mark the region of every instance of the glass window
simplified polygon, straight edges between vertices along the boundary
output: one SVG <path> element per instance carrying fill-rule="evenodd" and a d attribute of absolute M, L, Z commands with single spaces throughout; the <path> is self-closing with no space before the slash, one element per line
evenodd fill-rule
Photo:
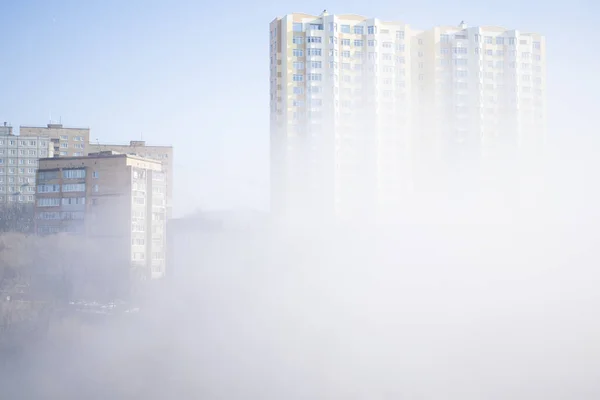
<path fill-rule="evenodd" d="M 84 169 L 66 169 L 68 170 L 63 170 L 63 178 L 68 179 L 78 179 L 85 178 L 86 174 L 86 170 Z"/>
<path fill-rule="evenodd" d="M 38 185 L 37 189 L 38 193 L 48 193 L 59 192 L 60 190 L 60 185 Z"/>
<path fill-rule="evenodd" d="M 62 187 L 62 191 L 65 192 L 80 192 L 85 191 L 85 184 L 81 183 L 79 184 L 63 184 Z"/>
<path fill-rule="evenodd" d="M 37 202 L 37 206 L 40 207 L 48 207 L 59 206 L 60 204 L 60 199 L 58 198 L 38 198 Z"/>

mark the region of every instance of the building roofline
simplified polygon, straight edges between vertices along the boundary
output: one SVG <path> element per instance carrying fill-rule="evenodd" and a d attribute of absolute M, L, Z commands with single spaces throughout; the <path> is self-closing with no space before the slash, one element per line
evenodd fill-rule
<path fill-rule="evenodd" d="M 326 16 L 334 16 L 340 18 L 348 17 L 349 18 L 355 18 L 357 17 L 365 20 L 372 19 L 380 19 L 376 17 L 371 17 L 359 14 L 347 13 L 341 14 L 331 13 Z M 282 17 L 277 17 L 274 21 L 281 19 L 286 16 L 292 15 L 299 16 L 306 18 L 322 19 L 324 15 L 317 15 L 301 12 L 294 12 L 287 14 Z"/>
<path fill-rule="evenodd" d="M 378 17 L 371 17 L 359 14 L 347 13 L 342 14 L 330 13 L 329 16 L 334 16 L 340 18 L 360 18 L 364 20 L 374 19 L 379 21 L 384 24 L 397 24 L 406 26 L 411 28 L 414 32 L 418 34 L 433 30 L 434 29 L 450 29 L 463 30 L 466 28 L 462 28 L 458 25 L 436 25 L 425 29 L 413 28 L 408 23 L 398 20 L 384 20 Z M 473 28 L 508 31 L 518 31 L 523 35 L 534 35 L 545 36 L 542 34 L 537 32 L 521 31 L 517 28 L 508 28 L 497 25 L 474 25 L 472 26 L 467 26 L 467 29 Z M 276 18 L 271 23 L 282 19 L 286 16 L 294 16 L 292 15 L 300 16 L 304 18 L 310 18 L 319 19 L 323 17 L 322 15 L 317 15 L 300 12 L 292 12 Z"/>
<path fill-rule="evenodd" d="M 360 14 L 350 13 L 346 13 L 342 14 L 330 14 L 340 18 L 349 17 L 357 17 L 365 19 L 379 19 L 375 17 L 371 17 Z"/>
<path fill-rule="evenodd" d="M 63 126 L 59 127 L 37 126 L 27 125 L 21 125 L 20 124 L 19 129 L 25 128 L 42 129 L 58 129 L 77 130 L 90 130 L 90 127 L 67 127 Z"/>
<path fill-rule="evenodd" d="M 124 153 L 118 154 L 103 154 L 83 156 L 71 157 L 67 156 L 55 157 L 40 158 L 39 161 L 68 161 L 79 160 L 94 159 L 117 158 L 128 158 L 137 160 L 142 161 L 146 161 L 154 163 L 160 165 L 162 165 L 161 161 L 143 157 Z"/>
<path fill-rule="evenodd" d="M 128 144 L 119 144 L 111 143 L 113 144 L 103 143 L 97 143 L 89 142 L 90 147 L 91 146 L 98 146 L 96 147 L 103 146 L 109 146 L 128 147 L 132 148 L 139 147 L 148 147 L 167 148 L 171 148 L 172 150 L 173 146 L 171 145 L 139 145 L 139 146 Z"/>
<path fill-rule="evenodd" d="M 419 29 L 420 33 L 425 33 L 432 30 L 436 29 L 447 30 L 455 30 L 459 31 L 473 29 L 478 29 L 487 30 L 485 29 L 502 31 L 506 32 L 517 31 L 522 35 L 535 35 L 544 36 L 543 34 L 536 32 L 526 31 L 522 31 L 517 28 L 508 28 L 504 26 L 496 25 L 474 25 L 463 28 L 457 25 L 437 25 L 432 27 L 424 29 Z"/>
<path fill-rule="evenodd" d="M 23 140 L 28 140 L 37 138 L 40 139 L 52 139 L 50 135 L 42 133 L 38 135 L 24 136 L 19 134 L 15 134 L 14 132 L 11 134 L 0 134 L 0 136 L 4 137 L 8 136 L 16 138 L 19 138 Z"/>

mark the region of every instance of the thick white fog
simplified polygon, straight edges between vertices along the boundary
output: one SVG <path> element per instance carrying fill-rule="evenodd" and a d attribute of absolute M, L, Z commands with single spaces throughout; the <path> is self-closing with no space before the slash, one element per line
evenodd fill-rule
<path fill-rule="evenodd" d="M 199 219 L 178 230 L 173 249 L 176 253 L 175 276 L 144 301 L 139 315 L 76 327 L 62 326 L 55 343 L 35 347 L 20 363 L 3 366 L 3 378 L 12 377 L 2 388 L 7 398 L 70 398 L 329 399 L 596 399 L 600 393 L 597 378 L 600 371 L 599 324 L 596 313 L 600 304 L 596 283 L 600 277 L 596 244 L 597 218 L 593 180 L 596 163 L 586 150 L 575 160 L 572 153 L 558 151 L 544 163 L 545 174 L 537 179 L 535 202 L 506 210 L 501 202 L 474 201 L 461 208 L 442 200 L 434 205 L 414 205 L 414 217 L 402 224 L 382 226 L 363 224 L 330 225 L 314 223 L 287 229 L 258 214 L 240 224 L 241 216 L 214 226 Z"/>
<path fill-rule="evenodd" d="M 335 132 L 343 143 L 338 154 L 332 129 L 321 123 L 314 136 L 271 131 L 272 213 L 232 210 L 198 212 L 168 222 L 168 265 L 165 279 L 145 283 L 133 297 L 127 313 L 103 316 L 52 315 L 46 337 L 13 348 L 0 347 L 0 399 L 35 399 L 368 400 L 600 400 L 600 261 L 598 239 L 600 224 L 598 177 L 600 140 L 590 112 L 579 113 L 569 86 L 578 71 L 562 71 L 563 76 L 549 74 L 548 87 L 565 91 L 544 93 L 548 102 L 547 129 L 536 128 L 532 148 L 518 149 L 514 129 L 496 132 L 510 142 L 493 163 L 481 156 L 479 131 L 473 130 L 463 149 L 432 134 L 433 117 L 426 112 L 438 106 L 416 95 L 410 124 L 403 120 L 410 112 L 398 105 L 385 118 L 372 116 L 377 107 L 358 96 Z M 195 116 L 201 108 L 185 97 L 175 129 L 163 122 L 160 132 L 180 131 L 175 187 L 187 209 L 202 208 L 206 197 L 225 204 L 250 204 L 241 195 L 264 189 L 256 198 L 269 197 L 262 185 L 267 173 L 251 185 L 249 179 L 221 181 L 214 177 L 259 175 L 267 163 L 267 126 L 253 127 L 255 109 L 268 114 L 266 94 L 257 102 L 255 75 L 247 74 L 247 91 L 232 77 L 243 100 L 230 100 L 234 84 L 223 90 L 219 73 L 237 74 L 240 68 L 211 62 L 209 73 L 188 92 L 190 99 L 205 91 L 213 94 L 202 101 L 221 105 L 214 115 Z M 215 123 L 202 134 L 216 142 L 187 140 L 197 134 L 198 117 Z M 329 97 L 324 99 L 325 123 L 338 123 Z M 453 114 L 436 122 L 437 135 L 456 118 Z M 193 45 L 183 42 L 171 59 L 183 58 Z M 266 23 L 261 18 L 264 51 L 261 69 L 266 71 Z M 245 39 L 242 29 L 230 37 L 232 49 Z M 146 76 L 143 87 L 153 80 L 171 82 L 164 75 Z M 377 91 L 381 82 L 365 79 L 365 87 Z M 253 146 L 265 154 L 258 161 L 247 149 Z M 246 15 L 231 23 L 238 27 L 248 23 Z M 347 156 L 353 168 L 335 166 Z M 160 115 L 164 104 L 157 101 L 152 113 Z M 515 115 L 501 113 L 499 126 Z M 200 54 L 218 54 L 217 44 Z M 196 64 L 189 62 L 188 74 L 196 73 Z M 154 55 L 147 60 L 171 63 Z M 241 130 L 240 136 L 218 133 Z M 587 111 L 595 98 L 585 98 Z M 276 56 L 270 64 L 277 76 Z M 221 142 L 219 152 L 208 145 Z M 205 23 L 194 18 L 190 27 Z M 480 115 L 473 106 L 466 114 Z M 587 71 L 581 79 L 595 80 Z"/>

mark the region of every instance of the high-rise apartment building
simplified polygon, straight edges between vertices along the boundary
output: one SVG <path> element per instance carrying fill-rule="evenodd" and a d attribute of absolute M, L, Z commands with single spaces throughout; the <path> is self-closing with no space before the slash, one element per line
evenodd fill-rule
<path fill-rule="evenodd" d="M 64 232 L 84 235 L 106 249 L 106 262 L 141 271 L 146 278 L 159 278 L 165 275 L 166 243 L 166 177 L 160 162 L 146 158 L 110 152 L 93 153 L 86 157 L 66 157 L 41 159 L 37 175 L 36 218 L 36 232 L 42 235 Z"/>
<path fill-rule="evenodd" d="M 90 130 L 89 128 L 67 128 L 60 124 L 49 123 L 46 127 L 42 127 L 20 126 L 20 135 L 24 137 L 29 136 L 49 136 L 54 146 L 54 157 L 78 157 L 88 155 L 88 149 Z"/>
<path fill-rule="evenodd" d="M 411 29 L 403 23 L 385 21 L 353 15 L 332 15 L 324 11 L 321 15 L 291 14 L 274 20 L 270 26 L 271 159 L 272 209 L 277 213 L 357 215 L 396 205 L 410 186 L 411 68 Z"/>
<path fill-rule="evenodd" d="M 25 137 L 12 134 L 12 127 L 4 125 L 0 127 L 0 207 L 19 204 L 33 204 L 35 199 L 35 179 L 38 166 L 38 158 L 53 157 L 53 147 L 48 136 L 29 136 Z"/>
<path fill-rule="evenodd" d="M 157 146 L 147 145 L 145 141 L 131 140 L 129 145 L 113 144 L 98 144 L 89 143 L 89 153 L 107 151 L 114 151 L 119 153 L 128 154 L 160 161 L 163 167 L 163 171 L 166 175 L 167 179 L 166 183 L 167 187 L 167 215 L 169 219 L 172 215 L 173 173 L 173 146 Z"/>
<path fill-rule="evenodd" d="M 545 38 L 539 34 L 525 33 L 493 26 L 469 27 L 462 23 L 457 26 L 444 26 L 416 33 L 413 42 L 412 62 L 414 73 L 414 100 L 418 114 L 415 118 L 414 155 L 419 160 L 418 173 L 425 174 L 427 170 L 432 171 L 438 176 L 443 176 L 443 171 L 459 167 L 455 172 L 463 175 L 468 169 L 483 174 L 493 171 L 494 164 L 504 166 L 519 156 L 527 156 L 543 147 L 546 126 L 545 81 Z"/>
<path fill-rule="evenodd" d="M 412 29 L 403 22 L 390 22 L 353 15 L 332 15 L 324 11 L 321 15 L 289 14 L 270 23 L 271 205 L 275 213 L 307 215 L 316 212 L 341 216 L 380 213 L 387 215 L 398 208 L 412 191 L 430 186 L 438 188 L 454 184 L 451 171 L 465 172 L 483 171 L 481 160 L 505 160 L 524 150 L 537 149 L 544 142 L 545 120 L 545 41 L 543 36 L 495 27 L 468 27 L 464 24 L 421 31 Z"/>

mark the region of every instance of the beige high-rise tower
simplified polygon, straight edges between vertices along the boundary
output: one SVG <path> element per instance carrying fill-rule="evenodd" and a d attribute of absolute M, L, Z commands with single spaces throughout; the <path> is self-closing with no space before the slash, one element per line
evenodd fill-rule
<path fill-rule="evenodd" d="M 354 15 L 330 15 L 325 11 L 321 15 L 291 14 L 274 20 L 270 26 L 271 160 L 272 208 L 275 213 L 305 217 L 309 215 L 344 216 L 370 215 L 397 203 L 410 186 L 410 150 L 411 99 L 410 28 L 402 22 L 390 22 Z"/>

